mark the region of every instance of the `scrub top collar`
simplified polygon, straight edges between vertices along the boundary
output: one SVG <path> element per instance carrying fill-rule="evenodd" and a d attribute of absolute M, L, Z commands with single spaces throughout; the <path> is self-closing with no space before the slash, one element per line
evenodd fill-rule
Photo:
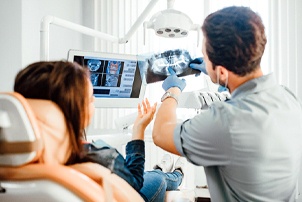
<path fill-rule="evenodd" d="M 272 87 L 276 85 L 277 83 L 275 78 L 273 75 L 273 73 L 269 73 L 271 74 L 264 75 L 260 77 L 253 79 L 250 80 L 246 82 L 241 85 L 236 89 L 232 92 L 231 97 L 232 99 L 237 98 L 244 97 L 250 94 L 256 93 Z"/>

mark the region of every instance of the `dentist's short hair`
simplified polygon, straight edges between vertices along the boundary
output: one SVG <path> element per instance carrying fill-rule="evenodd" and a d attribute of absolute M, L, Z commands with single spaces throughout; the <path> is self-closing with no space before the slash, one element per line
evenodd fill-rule
<path fill-rule="evenodd" d="M 218 65 L 223 66 L 234 73 L 240 76 L 244 76 L 254 71 L 258 67 L 260 66 L 261 59 L 264 52 L 267 40 L 265 34 L 265 28 L 260 16 L 248 7 L 241 7 L 234 6 L 230 7 L 227 7 L 217 11 L 207 16 L 202 26 L 203 34 L 205 38 L 205 44 L 206 52 L 210 61 L 213 63 L 213 69 Z"/>

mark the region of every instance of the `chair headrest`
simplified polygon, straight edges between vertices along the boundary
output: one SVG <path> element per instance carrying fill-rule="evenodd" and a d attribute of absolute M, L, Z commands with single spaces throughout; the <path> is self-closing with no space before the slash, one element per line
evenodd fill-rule
<path fill-rule="evenodd" d="M 38 162 L 48 164 L 64 164 L 67 160 L 71 152 L 70 141 L 63 113 L 56 104 L 48 100 L 30 99 L 26 99 L 21 95 L 15 92 L 11 93 L 0 93 L 0 165 L 7 166 L 19 166 L 33 162 Z"/>

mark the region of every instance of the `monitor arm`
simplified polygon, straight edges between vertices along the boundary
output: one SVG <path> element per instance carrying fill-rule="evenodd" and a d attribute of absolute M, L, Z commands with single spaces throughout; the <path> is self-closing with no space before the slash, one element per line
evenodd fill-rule
<path fill-rule="evenodd" d="M 42 18 L 40 30 L 40 60 L 43 61 L 48 61 L 49 59 L 49 28 L 51 24 L 52 24 L 66 28 L 88 35 L 116 43 L 127 43 L 128 41 L 143 22 L 152 9 L 158 1 L 159 0 L 150 0 L 149 4 L 147 6 L 141 14 L 137 19 L 125 36 L 121 38 L 92 29 L 81 25 L 64 20 L 53 16 L 46 16 Z"/>

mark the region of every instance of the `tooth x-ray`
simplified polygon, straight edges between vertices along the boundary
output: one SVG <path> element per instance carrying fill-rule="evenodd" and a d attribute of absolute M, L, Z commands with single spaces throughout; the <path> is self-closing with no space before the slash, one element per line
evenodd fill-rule
<path fill-rule="evenodd" d="M 188 51 L 180 49 L 175 49 L 177 50 L 170 50 L 160 53 L 153 54 L 150 56 L 143 56 L 146 57 L 146 62 L 139 64 L 141 70 L 145 75 L 147 84 L 148 83 L 153 83 L 155 82 L 164 80 L 166 77 L 170 75 L 168 68 L 171 67 L 176 73 L 176 75 L 180 77 L 192 74 L 200 73 L 196 70 L 194 70 L 188 67 L 189 64 L 192 59 Z"/>
<path fill-rule="evenodd" d="M 116 87 L 118 83 L 119 75 L 120 74 L 121 62 L 119 61 L 109 61 L 108 64 L 106 72 L 106 79 L 105 86 L 112 87 L 112 86 Z"/>
<path fill-rule="evenodd" d="M 97 59 L 89 59 L 87 62 L 87 66 L 89 69 L 91 73 L 90 76 L 91 81 L 93 86 L 97 86 L 98 84 L 99 77 L 99 73 L 96 73 L 97 70 L 99 70 L 102 64 L 102 61 Z"/>

